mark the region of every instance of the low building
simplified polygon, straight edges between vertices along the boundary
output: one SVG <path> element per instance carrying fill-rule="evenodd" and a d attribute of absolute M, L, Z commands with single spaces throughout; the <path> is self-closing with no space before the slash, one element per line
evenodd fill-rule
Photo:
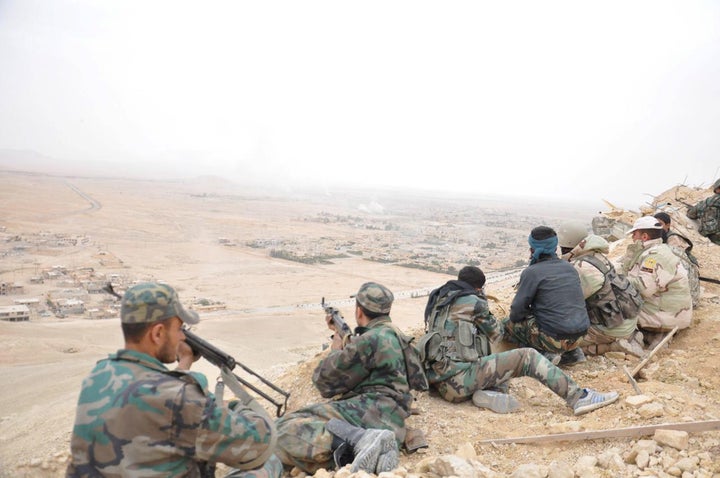
<path fill-rule="evenodd" d="M 9 321 L 29 321 L 30 317 L 30 311 L 28 307 L 24 305 L 14 305 L 12 306 L 0 306 L 0 320 Z"/>

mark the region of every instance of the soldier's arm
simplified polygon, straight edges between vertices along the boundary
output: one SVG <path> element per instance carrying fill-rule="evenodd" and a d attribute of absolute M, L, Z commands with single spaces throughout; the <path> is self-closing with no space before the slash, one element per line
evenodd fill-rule
<path fill-rule="evenodd" d="M 361 335 L 357 340 L 350 342 L 341 350 L 332 352 L 320 362 L 313 374 L 313 382 L 323 398 L 328 398 L 351 391 L 355 386 L 370 374 L 369 368 L 365 363 L 367 357 L 372 357 L 373 352 L 367 349 L 371 344 Z"/>
<path fill-rule="evenodd" d="M 488 304 L 486 299 L 481 298 L 474 303 L 473 320 L 476 327 L 483 332 L 486 337 L 492 342 L 495 342 L 501 338 L 503 327 L 490 311 Z"/>
<path fill-rule="evenodd" d="M 217 404 L 214 396 L 188 385 L 179 400 L 185 405 L 177 411 L 177 423 L 173 424 L 181 435 L 186 434 L 195 437 L 188 450 L 194 450 L 194 458 L 200 461 L 220 462 L 237 469 L 246 470 L 260 467 L 272 454 L 276 439 L 274 425 L 267 415 L 261 415 L 250 408 L 238 402 L 233 402 L 233 407 Z M 192 429 L 192 417 L 198 417 L 200 426 Z"/>

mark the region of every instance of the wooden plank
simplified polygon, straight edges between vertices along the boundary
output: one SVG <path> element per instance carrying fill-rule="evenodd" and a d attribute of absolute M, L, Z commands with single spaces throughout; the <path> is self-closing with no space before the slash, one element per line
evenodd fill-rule
<path fill-rule="evenodd" d="M 660 343 L 658 343 L 654 349 L 635 367 L 631 373 L 631 376 L 635 376 L 650 360 L 670 339 L 678 330 L 677 326 L 671 330 Z"/>
<path fill-rule="evenodd" d="M 637 394 L 641 396 L 642 392 L 637 383 L 637 382 L 631 374 L 627 368 L 627 366 L 623 366 L 623 370 L 626 375 L 628 378 L 636 393 Z"/>
<path fill-rule="evenodd" d="M 589 431 L 565 433 L 548 435 L 540 435 L 514 438 L 492 439 L 482 440 L 477 443 L 481 444 L 501 444 L 524 443 L 543 443 L 559 441 L 577 441 L 607 438 L 634 437 L 652 435 L 657 430 L 663 429 L 696 432 L 720 430 L 720 420 L 671 423 L 622 428 L 607 430 Z"/>

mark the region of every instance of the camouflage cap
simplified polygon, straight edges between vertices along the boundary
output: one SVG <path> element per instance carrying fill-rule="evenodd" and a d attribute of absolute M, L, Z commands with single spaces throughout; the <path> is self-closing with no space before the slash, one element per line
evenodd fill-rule
<path fill-rule="evenodd" d="M 185 324 L 196 324 L 200 321 L 196 312 L 185 309 L 180 302 L 176 291 L 168 285 L 156 283 L 142 283 L 129 288 L 125 293 L 121 302 L 121 323 L 151 323 L 175 317 L 180 318 Z"/>
<path fill-rule="evenodd" d="M 367 282 L 361 286 L 356 296 L 357 302 L 364 308 L 371 312 L 387 314 L 390 312 L 394 297 L 391 291 L 385 287 L 377 283 L 371 282 Z"/>
<path fill-rule="evenodd" d="M 713 191 L 714 191 L 719 188 L 720 188 L 720 179 L 717 179 L 713 185 Z"/>

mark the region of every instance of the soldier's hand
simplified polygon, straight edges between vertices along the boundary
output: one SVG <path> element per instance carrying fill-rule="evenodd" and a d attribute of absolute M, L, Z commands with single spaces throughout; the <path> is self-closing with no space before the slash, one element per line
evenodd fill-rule
<path fill-rule="evenodd" d="M 327 325 L 330 330 L 334 332 L 337 332 L 335 325 L 332 319 L 332 315 L 331 313 L 327 313 L 325 318 L 326 322 Z"/>
<path fill-rule="evenodd" d="M 200 354 L 195 354 L 190 346 L 184 341 L 180 341 L 178 345 L 177 352 L 178 369 L 183 370 L 189 370 L 193 362 L 197 361 L 200 357 Z"/>
<path fill-rule="evenodd" d="M 331 350 L 342 350 L 344 347 L 344 342 L 339 333 L 335 332 L 332 337 Z"/>

